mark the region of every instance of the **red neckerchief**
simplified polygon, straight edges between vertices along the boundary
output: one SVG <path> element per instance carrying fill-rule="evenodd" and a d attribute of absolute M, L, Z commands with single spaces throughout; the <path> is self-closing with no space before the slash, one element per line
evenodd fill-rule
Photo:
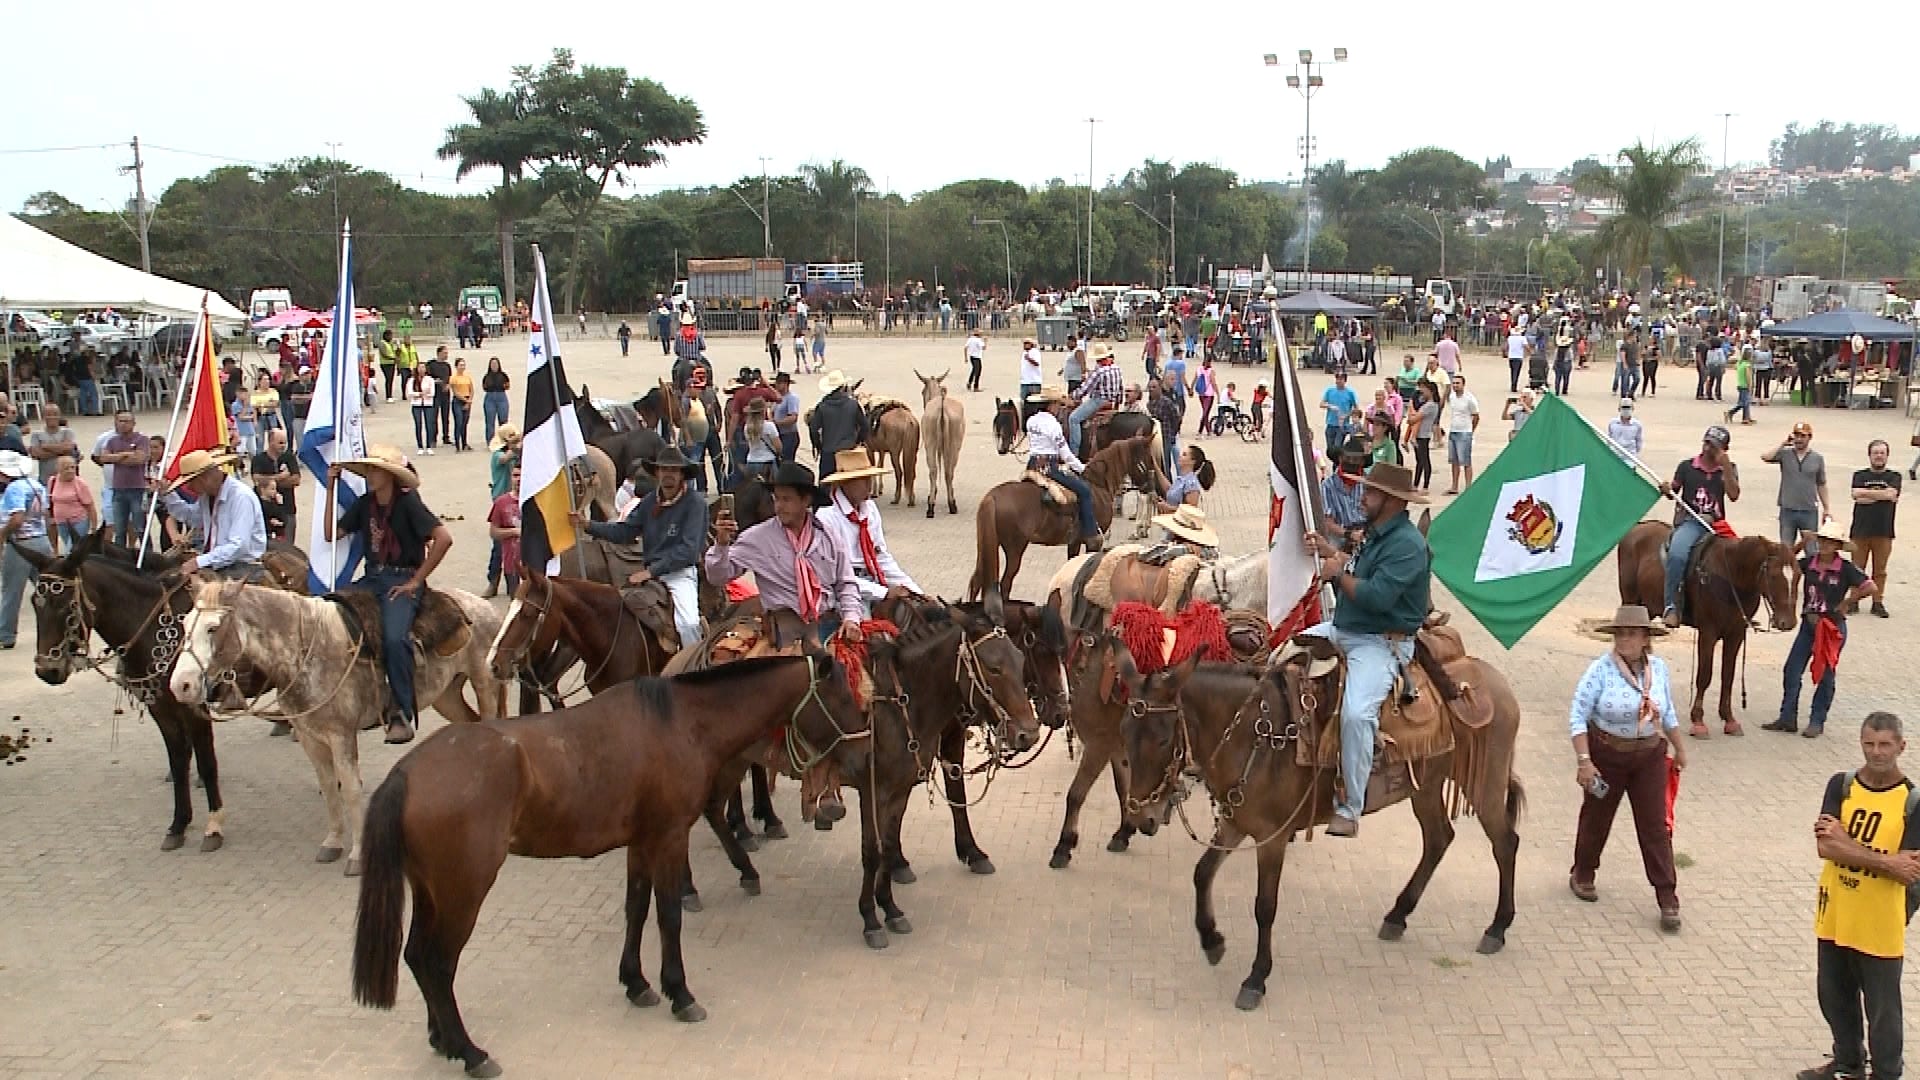
<path fill-rule="evenodd" d="M 841 494 L 836 493 L 836 499 L 848 507 L 845 514 L 846 518 L 858 528 L 861 558 L 870 575 L 878 584 L 885 586 L 888 582 L 880 560 L 878 548 L 872 536 L 869 524 L 865 516 L 857 512 Z"/>
<path fill-rule="evenodd" d="M 819 594 L 822 588 L 818 576 L 805 556 L 813 540 L 812 519 L 810 513 L 804 521 L 798 534 L 782 526 L 781 531 L 795 552 L 795 570 L 798 613 L 803 621 L 810 624 L 816 622 L 820 614 Z"/>

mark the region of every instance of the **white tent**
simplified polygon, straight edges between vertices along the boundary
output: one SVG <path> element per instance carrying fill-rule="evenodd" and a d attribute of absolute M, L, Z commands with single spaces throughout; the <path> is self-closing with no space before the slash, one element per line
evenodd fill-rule
<path fill-rule="evenodd" d="M 11 215 L 0 215 L 0 307 L 74 311 L 106 308 L 190 318 L 200 313 L 203 295 L 213 319 L 229 322 L 246 322 L 246 315 L 215 292 L 147 273 L 93 253 L 51 235 Z"/>

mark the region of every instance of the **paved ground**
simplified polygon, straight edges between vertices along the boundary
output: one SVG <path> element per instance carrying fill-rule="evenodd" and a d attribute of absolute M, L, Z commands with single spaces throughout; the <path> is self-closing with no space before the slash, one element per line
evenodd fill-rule
<path fill-rule="evenodd" d="M 1891 621 L 1858 619 L 1843 669 L 1835 735 L 1817 743 L 1761 733 L 1697 744 L 1678 815 L 1686 932 L 1662 938 L 1624 820 L 1600 880 L 1601 904 L 1577 904 L 1564 889 L 1576 806 L 1564 703 L 1585 662 L 1604 647 L 1573 628 L 1615 604 L 1613 569 L 1605 565 L 1537 632 L 1506 656 L 1465 618 L 1472 647 L 1502 663 L 1528 710 L 1519 760 L 1532 800 L 1522 828 L 1518 918 L 1503 956 L 1472 953 L 1495 899 L 1492 860 L 1470 819 L 1401 944 L 1378 943 L 1373 931 L 1417 857 L 1416 826 L 1404 812 L 1370 819 L 1359 842 L 1319 840 L 1294 851 L 1282 891 L 1275 974 L 1264 1010 L 1241 1015 L 1229 1003 L 1250 958 L 1250 859 L 1231 860 L 1217 887 L 1229 957 L 1209 969 L 1191 932 L 1193 844 L 1174 831 L 1113 856 L 1100 849 L 1118 814 L 1103 785 L 1087 806 L 1082 853 L 1067 872 L 1046 869 L 1071 766 L 1064 752 L 999 782 L 973 820 L 1000 873 L 976 878 L 947 856 L 945 815 L 922 805 L 906 821 L 922 882 L 899 891 L 917 929 L 880 954 L 862 947 L 855 908 L 856 831 L 803 832 L 756 855 L 767 888 L 757 900 L 738 894 L 710 835 L 694 835 L 694 862 L 710 906 L 686 921 L 691 984 L 713 1017 L 695 1028 L 628 1007 L 616 986 L 621 863 L 510 861 L 484 910 L 459 983 L 467 1022 L 514 1076 L 630 1075 L 637 1062 L 689 1079 L 789 1072 L 838 1077 L 1557 1077 L 1778 1076 L 1819 1059 L 1825 1036 L 1812 995 L 1811 897 L 1817 869 L 1809 829 L 1824 777 L 1857 761 L 1848 732 L 1865 710 L 1909 705 L 1914 543 L 1895 555 Z M 11 714 L 40 741 L 0 774 L 0 1076 L 456 1075 L 424 1046 L 422 1006 L 409 978 L 391 1015 L 353 1007 L 346 988 L 354 882 L 309 860 L 324 827 L 311 769 L 295 747 L 249 722 L 219 729 L 230 839 L 219 854 L 157 851 L 168 808 L 158 736 L 94 678 L 51 689 L 31 677 L 28 629 L 0 666 Z M 1906 447 L 1900 414 L 1813 412 L 1776 404 L 1734 435 L 1749 490 L 1733 517 L 1741 531 L 1771 530 L 1774 478 L 1756 455 L 1795 419 L 1811 418 L 1841 488 L 1873 435 Z M 460 520 L 444 579 L 477 588 L 485 556 L 483 456 L 441 454 L 421 463 L 431 504 Z M 951 596 L 963 589 L 972 561 L 972 519 L 891 514 L 888 534 L 921 582 Z M 831 359 L 871 387 L 907 396 L 913 369 L 965 371 L 957 342 L 835 337 Z M 1263 543 L 1265 447 L 1213 440 L 1223 475 L 1205 504 L 1234 552 Z M 1670 469 L 1711 417 L 1682 387 L 1643 404 L 1652 461 Z M 598 339 L 568 351 L 569 370 L 604 393 L 652 379 L 661 362 L 646 348 L 627 361 Z M 971 437 L 960 481 L 963 506 L 1011 471 L 986 443 L 990 394 L 966 397 Z M 1787 637 L 1759 637 L 1747 677 L 1749 729 L 1773 715 Z M 1612 409 L 1603 371 L 1577 375 L 1573 401 L 1597 421 Z M 997 340 L 989 354 L 989 384 L 1012 389 L 1015 347 Z M 385 405 L 370 424 L 375 438 L 406 442 L 404 410 Z M 369 790 L 399 755 L 375 741 L 362 747 Z M 1029 560 L 1019 593 L 1032 596 L 1058 561 L 1057 549 Z M 716 342 L 722 371 L 757 359 L 754 342 Z M 1495 390 L 1504 366 L 1474 358 L 1475 388 Z M 1686 638 L 1662 647 L 1680 672 L 1690 668 Z M 1486 454 L 1505 442 L 1491 417 L 1479 441 Z M 498 350 L 518 370 L 518 342 Z"/>

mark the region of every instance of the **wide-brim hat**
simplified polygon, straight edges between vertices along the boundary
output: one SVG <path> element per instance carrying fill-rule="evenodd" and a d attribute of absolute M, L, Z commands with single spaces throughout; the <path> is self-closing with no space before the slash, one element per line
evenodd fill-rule
<path fill-rule="evenodd" d="M 25 454 L 10 450 L 0 451 L 0 476 L 15 478 L 21 478 L 34 474 L 35 465 L 32 459 Z"/>
<path fill-rule="evenodd" d="M 503 448 L 509 439 L 518 441 L 521 437 L 521 433 L 517 425 L 506 423 L 498 427 L 493 438 L 489 443 L 489 449 L 498 450 Z"/>
<path fill-rule="evenodd" d="M 824 395 L 844 387 L 847 381 L 843 372 L 838 369 L 833 369 L 820 379 L 819 386 L 819 392 Z"/>
<path fill-rule="evenodd" d="M 1114 356 L 1111 346 L 1105 343 L 1095 343 L 1090 347 L 1088 359 L 1096 363 L 1103 360 L 1111 360 Z"/>
<path fill-rule="evenodd" d="M 1635 630 L 1645 632 L 1655 637 L 1668 635 L 1669 631 L 1667 627 L 1653 620 L 1647 608 L 1641 605 L 1621 605 L 1611 620 L 1596 627 L 1599 632 L 1613 634 L 1626 630 Z"/>
<path fill-rule="evenodd" d="M 1152 518 L 1152 523 L 1183 539 L 1208 547 L 1219 547 L 1219 535 L 1208 523 L 1204 511 L 1192 505 L 1182 504 L 1169 514 L 1157 515 Z"/>
<path fill-rule="evenodd" d="M 386 473 L 402 488 L 413 488 L 418 486 L 420 478 L 410 467 L 404 454 L 394 446 L 378 445 L 369 449 L 366 457 L 343 460 L 337 463 L 343 469 L 365 476 L 376 471 Z"/>
<path fill-rule="evenodd" d="M 865 447 L 857 446 L 839 451 L 834 455 L 831 472 L 821 477 L 819 481 L 822 485 L 830 485 L 864 477 L 883 476 L 885 469 L 873 464 Z"/>
<path fill-rule="evenodd" d="M 692 469 L 692 465 L 676 445 L 669 444 L 663 446 L 652 459 L 642 463 L 643 468 L 651 474 L 661 468 L 676 468 L 685 471 Z"/>
<path fill-rule="evenodd" d="M 1412 472 L 1404 466 L 1389 462 L 1378 462 L 1373 464 L 1361 481 L 1363 485 L 1410 503 L 1424 504 L 1429 501 L 1428 496 L 1414 487 Z"/>
<path fill-rule="evenodd" d="M 679 318 L 679 324 L 683 326 L 694 325 L 697 323 L 697 318 L 692 312 L 683 310 Z"/>
<path fill-rule="evenodd" d="M 769 489 L 783 487 L 796 489 L 811 494 L 817 490 L 818 484 L 812 471 L 803 465 L 797 463 L 789 462 L 779 465 L 766 485 Z"/>
<path fill-rule="evenodd" d="M 177 464 L 179 474 L 166 486 L 165 491 L 172 492 L 202 474 L 226 466 L 237 460 L 237 455 L 226 453 L 217 454 L 205 449 L 188 451 L 180 457 Z"/>
<path fill-rule="evenodd" d="M 1063 385 L 1057 384 L 1044 385 L 1037 393 L 1030 395 L 1025 399 L 1027 403 L 1037 404 L 1071 403 L 1072 399 L 1070 394 Z"/>
<path fill-rule="evenodd" d="M 1816 533 L 1816 537 L 1822 540 L 1831 540 L 1839 543 L 1844 547 L 1851 547 L 1851 540 L 1847 528 L 1836 519 L 1829 519 L 1821 524 Z"/>

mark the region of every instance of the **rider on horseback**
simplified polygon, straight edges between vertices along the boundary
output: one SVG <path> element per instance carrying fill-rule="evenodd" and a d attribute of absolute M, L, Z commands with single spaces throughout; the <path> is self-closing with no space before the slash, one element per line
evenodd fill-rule
<path fill-rule="evenodd" d="M 871 496 L 873 478 L 884 474 L 883 468 L 873 465 L 864 447 L 855 447 L 835 454 L 832 471 L 819 482 L 831 492 L 828 504 L 815 512 L 816 521 L 848 555 L 861 601 L 868 610 L 881 599 L 922 595 L 922 591 L 904 570 L 888 546 L 882 529 L 879 506 Z"/>
<path fill-rule="evenodd" d="M 1726 517 L 1726 501 L 1737 501 L 1740 494 L 1739 473 L 1729 456 L 1730 432 L 1717 423 L 1705 430 L 1701 454 L 1679 464 L 1672 480 L 1661 484 L 1660 492 L 1678 502 L 1666 560 L 1663 622 L 1670 628 L 1678 627 L 1682 621 L 1675 604 L 1692 549 Z"/>
<path fill-rule="evenodd" d="M 333 543 L 337 534 L 359 535 L 365 560 L 363 576 L 346 588 L 371 593 L 379 599 L 382 651 L 391 704 L 385 742 L 404 743 L 413 740 L 417 721 L 414 680 L 415 661 L 411 635 L 427 579 L 454 543 L 445 525 L 429 510 L 416 490 L 420 479 L 397 448 L 378 445 L 370 449 L 367 457 L 336 462 L 328 469 L 327 502 L 322 522 L 324 540 Z M 366 492 L 336 520 L 336 485 L 342 470 L 354 472 L 365 480 Z"/>
<path fill-rule="evenodd" d="M 1082 451 L 1083 443 L 1082 435 L 1083 425 L 1102 408 L 1118 408 L 1125 395 L 1124 374 L 1115 362 L 1111 347 L 1103 343 L 1093 344 L 1091 357 L 1097 365 L 1071 395 L 1078 402 L 1068 417 L 1067 424 L 1069 440 L 1076 454 Z"/>
<path fill-rule="evenodd" d="M 1102 546 L 1092 503 L 1092 488 L 1078 475 L 1085 467 L 1069 445 L 1059 419 L 1073 400 L 1061 386 L 1049 386 L 1027 398 L 1028 403 L 1044 406 L 1029 417 L 1026 423 L 1030 454 L 1027 465 L 1030 470 L 1042 471 L 1053 481 L 1074 492 L 1080 537 L 1085 544 L 1096 549 Z"/>
<path fill-rule="evenodd" d="M 1356 553 L 1341 552 L 1317 532 L 1306 535 L 1306 544 L 1320 559 L 1320 578 L 1334 586 L 1339 596 L 1333 619 L 1302 632 L 1331 640 L 1346 655 L 1347 671 L 1340 718 L 1342 774 L 1346 785 L 1328 827 L 1329 836 L 1354 837 L 1364 809 L 1379 727 L 1379 712 L 1396 679 L 1413 659 L 1416 633 L 1430 609 L 1431 556 L 1425 539 L 1408 518 L 1408 503 L 1425 503 L 1428 498 L 1414 487 L 1410 471 L 1401 465 L 1375 464 L 1362 481 L 1365 533 Z"/>
<path fill-rule="evenodd" d="M 257 581 L 265 575 L 260 559 L 266 550 L 267 540 L 262 506 L 256 491 L 226 470 L 226 466 L 237 460 L 234 455 L 195 450 L 180 456 L 178 476 L 160 492 L 171 517 L 197 530 L 204 538 L 205 551 L 179 568 L 185 573 L 207 572 L 228 580 Z M 194 497 L 191 502 L 176 492 L 183 488 Z"/>
<path fill-rule="evenodd" d="M 706 509 L 703 499 L 687 496 L 687 474 L 691 465 L 677 447 L 667 445 L 644 468 L 654 477 L 655 489 L 636 502 L 621 522 L 591 522 L 575 511 L 572 521 L 590 536 L 627 546 L 639 541 L 643 567 L 628 576 L 627 585 L 638 586 L 657 579 L 672 597 L 675 625 L 683 648 L 701 641 L 697 563 L 706 525 Z"/>

